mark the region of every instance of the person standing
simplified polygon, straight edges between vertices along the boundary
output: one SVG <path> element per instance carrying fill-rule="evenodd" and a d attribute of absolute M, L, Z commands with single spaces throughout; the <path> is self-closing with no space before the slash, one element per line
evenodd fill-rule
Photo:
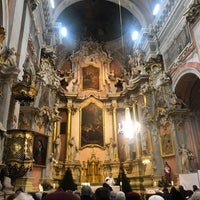
<path fill-rule="evenodd" d="M 105 181 L 108 185 L 112 186 L 116 184 L 115 183 L 113 176 L 112 178 L 112 173 L 109 173 L 109 176 L 106 177 Z"/>

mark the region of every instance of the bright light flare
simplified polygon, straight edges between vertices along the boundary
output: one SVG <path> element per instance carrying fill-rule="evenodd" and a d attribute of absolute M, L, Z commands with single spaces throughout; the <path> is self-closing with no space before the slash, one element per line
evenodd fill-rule
<path fill-rule="evenodd" d="M 66 27 L 62 27 L 61 29 L 61 33 L 62 37 L 66 37 L 67 35 L 67 31 Z"/>
<path fill-rule="evenodd" d="M 134 41 L 138 39 L 139 35 L 138 31 L 134 31 L 132 34 L 132 40 Z"/>
<path fill-rule="evenodd" d="M 160 5 L 161 4 L 157 3 L 154 8 L 153 10 L 153 14 L 154 16 L 157 15 L 160 9 Z"/>
<path fill-rule="evenodd" d="M 51 6 L 54 10 L 55 7 L 54 0 L 50 0 L 51 4 Z"/>

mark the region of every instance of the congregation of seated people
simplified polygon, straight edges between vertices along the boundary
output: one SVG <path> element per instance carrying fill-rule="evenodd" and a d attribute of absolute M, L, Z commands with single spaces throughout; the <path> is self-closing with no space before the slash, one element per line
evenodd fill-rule
<path fill-rule="evenodd" d="M 9 200 L 200 200 L 200 189 L 195 185 L 193 185 L 193 190 L 185 190 L 183 186 L 181 184 L 178 188 L 173 186 L 170 188 L 165 187 L 161 189 L 155 191 L 155 193 L 150 195 L 142 195 L 138 193 L 133 191 L 125 193 L 121 191 L 116 192 L 112 190 L 112 187 L 107 184 L 104 183 L 101 187 L 98 188 L 93 192 L 90 186 L 86 185 L 83 185 L 80 190 L 71 191 L 69 190 L 66 191 L 62 189 L 64 188 L 58 187 L 55 191 L 43 192 L 44 193 L 36 192 L 37 193 L 33 192 L 28 193 L 24 192 L 22 188 L 17 189 L 14 194 L 9 195 L 6 199 Z"/>

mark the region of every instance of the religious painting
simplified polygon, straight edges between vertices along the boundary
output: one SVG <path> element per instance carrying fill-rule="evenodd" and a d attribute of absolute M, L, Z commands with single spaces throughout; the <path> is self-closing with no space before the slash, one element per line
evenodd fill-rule
<path fill-rule="evenodd" d="M 161 156 L 164 157 L 170 156 L 174 155 L 174 149 L 173 142 L 172 138 L 171 133 L 165 133 L 161 135 L 160 136 L 160 142 Z"/>
<path fill-rule="evenodd" d="M 96 145 L 103 146 L 103 113 L 102 108 L 98 107 L 96 104 L 92 103 L 91 103 L 83 108 L 82 107 L 82 111 L 81 118 L 82 116 L 81 123 L 81 147 L 83 147 L 87 145 Z"/>
<path fill-rule="evenodd" d="M 40 134 L 35 134 L 34 140 L 33 151 L 34 164 L 37 165 L 41 166 L 45 166 L 46 164 L 46 155 L 47 151 L 48 137 L 44 135 Z"/>
<path fill-rule="evenodd" d="M 82 69 L 83 77 L 83 89 L 92 89 L 99 90 L 99 68 L 98 68 L 91 66 L 87 66 L 89 67 L 85 67 Z"/>

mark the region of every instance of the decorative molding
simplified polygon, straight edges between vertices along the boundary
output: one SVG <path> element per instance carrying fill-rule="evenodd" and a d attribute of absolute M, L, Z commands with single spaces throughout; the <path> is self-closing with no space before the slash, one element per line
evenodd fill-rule
<path fill-rule="evenodd" d="M 5 146 L 5 154 L 3 155 L 6 155 L 5 159 L 6 167 L 12 180 L 16 180 L 14 179 L 24 176 L 31 168 L 32 170 L 32 165 L 34 160 L 33 157 L 33 144 L 34 132 L 30 131 L 20 130 L 8 130 L 7 133 L 9 137 L 7 138 Z"/>
<path fill-rule="evenodd" d="M 30 2 L 31 10 L 34 11 L 40 3 L 40 0 L 30 0 Z"/>
<path fill-rule="evenodd" d="M 187 21 L 191 24 L 193 24 L 199 19 L 200 15 L 200 4 L 199 0 L 196 0 L 189 8 L 184 14 L 184 17 L 185 15 Z"/>

